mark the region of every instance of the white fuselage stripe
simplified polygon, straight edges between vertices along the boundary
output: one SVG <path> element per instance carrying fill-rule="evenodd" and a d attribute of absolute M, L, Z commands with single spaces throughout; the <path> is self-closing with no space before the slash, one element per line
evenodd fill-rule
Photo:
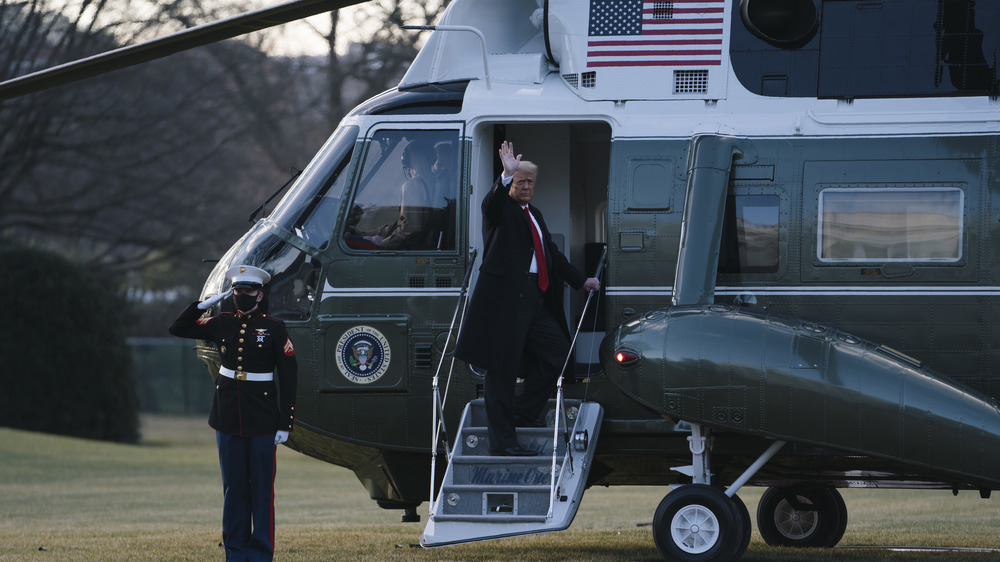
<path fill-rule="evenodd" d="M 882 287 L 864 286 L 773 286 L 764 287 L 749 286 L 745 287 L 715 287 L 715 294 L 725 296 L 746 294 L 782 296 L 849 296 L 853 295 L 890 296 L 908 296 L 917 295 L 940 296 L 1000 296 L 1000 287 L 990 286 L 886 286 Z M 672 286 L 646 287 L 635 286 L 631 287 L 608 287 L 605 292 L 609 296 L 669 296 L 673 294 Z"/>
<path fill-rule="evenodd" d="M 1000 287 L 992 286 L 887 286 L 883 287 L 865 286 L 803 286 L 733 287 L 721 286 L 715 288 L 715 295 L 732 296 L 743 294 L 777 296 L 971 296 L 1000 296 Z M 322 299 L 333 298 L 423 297 L 452 297 L 461 295 L 461 288 L 360 287 L 356 288 L 335 288 L 327 286 L 323 292 Z M 605 294 L 609 297 L 646 296 L 673 296 L 673 286 L 616 286 L 606 287 Z"/>
<path fill-rule="evenodd" d="M 322 293 L 322 299 L 333 298 L 355 298 L 378 297 L 421 297 L 458 296 L 461 292 L 461 288 L 419 288 L 397 287 L 381 287 L 335 288 L 327 286 Z"/>

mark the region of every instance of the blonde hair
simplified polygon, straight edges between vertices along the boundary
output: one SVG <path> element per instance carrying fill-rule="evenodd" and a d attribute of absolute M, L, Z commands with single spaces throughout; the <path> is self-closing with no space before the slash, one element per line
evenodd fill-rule
<path fill-rule="evenodd" d="M 538 173 L 538 166 L 534 163 L 530 161 L 525 160 L 521 160 L 516 170 L 531 173 L 537 177 Z"/>

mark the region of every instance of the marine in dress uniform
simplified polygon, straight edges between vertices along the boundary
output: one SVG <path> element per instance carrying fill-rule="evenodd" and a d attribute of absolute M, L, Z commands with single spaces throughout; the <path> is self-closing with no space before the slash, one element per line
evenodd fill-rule
<path fill-rule="evenodd" d="M 293 346 L 283 322 L 260 311 L 259 304 L 263 297 L 263 287 L 271 278 L 266 271 L 252 266 L 237 265 L 226 271 L 233 287 L 227 292 L 207 300 L 190 304 L 168 329 L 175 336 L 212 341 L 219 347 L 221 365 L 208 424 L 216 430 L 224 493 L 223 520 L 223 540 L 227 560 L 238 561 L 273 560 L 274 532 L 273 486 L 275 473 L 276 446 L 287 439 L 294 426 L 294 403 L 296 395 L 297 367 Z M 230 294 L 236 303 L 236 312 L 203 317 L 204 311 Z"/>

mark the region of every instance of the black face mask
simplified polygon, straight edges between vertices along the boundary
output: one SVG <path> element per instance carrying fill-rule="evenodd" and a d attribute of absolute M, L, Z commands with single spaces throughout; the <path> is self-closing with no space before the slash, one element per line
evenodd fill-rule
<path fill-rule="evenodd" d="M 238 310 L 242 312 L 247 312 L 253 309 L 257 304 L 258 295 L 242 294 L 234 294 L 234 301 Z"/>

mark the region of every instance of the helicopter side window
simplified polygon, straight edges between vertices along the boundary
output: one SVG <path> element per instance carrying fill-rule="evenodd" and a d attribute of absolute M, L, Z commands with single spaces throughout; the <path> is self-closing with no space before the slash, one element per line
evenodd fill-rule
<path fill-rule="evenodd" d="M 373 138 L 367 153 L 357 193 L 351 207 L 344 236 L 345 245 L 352 249 L 366 251 L 438 251 L 455 249 L 455 210 L 459 176 L 458 132 L 427 130 L 388 131 L 379 131 Z"/>
<path fill-rule="evenodd" d="M 937 187 L 921 189 L 905 188 L 866 188 L 862 189 L 828 188 L 819 193 L 818 258 L 825 262 L 918 261 L 953 262 L 961 259 L 963 192 L 958 187 L 946 188 Z"/>
<path fill-rule="evenodd" d="M 778 271 L 780 250 L 779 213 L 780 198 L 776 195 L 730 195 L 727 199 L 725 216 L 723 227 L 719 266 L 719 273 L 773 273 Z"/>

